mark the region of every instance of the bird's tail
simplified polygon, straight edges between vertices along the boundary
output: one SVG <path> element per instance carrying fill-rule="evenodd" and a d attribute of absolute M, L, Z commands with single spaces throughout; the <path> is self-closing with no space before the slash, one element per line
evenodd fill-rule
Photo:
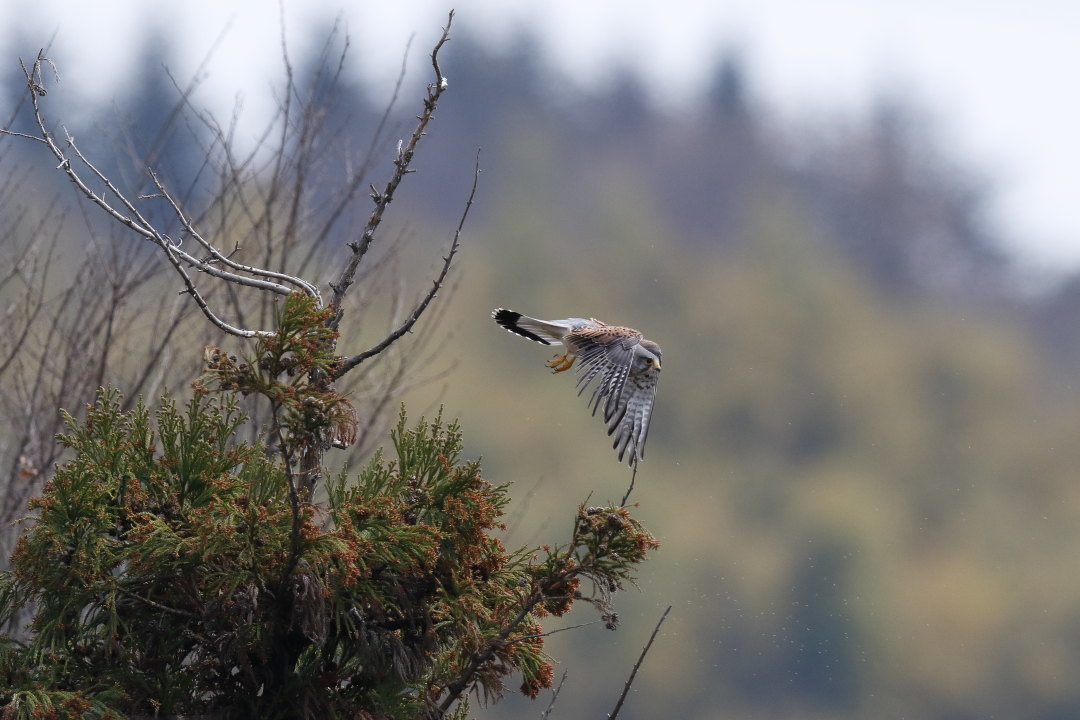
<path fill-rule="evenodd" d="M 546 345 L 561 344 L 564 336 L 568 330 L 567 325 L 532 318 L 508 309 L 499 308 L 493 311 L 492 316 L 498 325 L 515 334 Z"/>

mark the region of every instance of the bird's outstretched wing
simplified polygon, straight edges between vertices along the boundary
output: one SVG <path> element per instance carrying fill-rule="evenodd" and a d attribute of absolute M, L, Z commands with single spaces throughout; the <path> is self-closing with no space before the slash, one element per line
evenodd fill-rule
<path fill-rule="evenodd" d="M 633 466 L 643 455 L 651 417 L 659 371 L 660 347 L 644 339 L 641 333 L 630 328 L 609 325 L 595 319 L 569 318 L 558 320 L 538 320 L 501 307 L 491 313 L 498 324 L 511 332 L 543 344 L 562 344 L 566 350 L 547 364 L 556 372 L 563 372 L 577 362 L 577 384 L 579 397 L 592 385 L 592 393 L 588 401 L 594 416 L 603 405 L 603 416 L 620 462 L 629 454 L 628 463 Z"/>
<path fill-rule="evenodd" d="M 579 395 L 583 394 L 592 382 L 598 379 L 588 403 L 594 415 L 603 402 L 605 420 L 609 419 L 618 404 L 618 400 L 629 373 L 633 359 L 633 348 L 641 342 L 642 335 L 631 329 L 600 324 L 600 327 L 590 327 L 574 331 L 567 339 L 577 347 L 579 364 L 577 385 Z"/>
<path fill-rule="evenodd" d="M 658 373 L 641 373 L 629 375 L 610 413 L 605 412 L 605 419 L 608 423 L 608 434 L 614 436 L 613 448 L 617 450 L 620 462 L 628 451 L 628 464 L 633 465 L 637 459 L 644 457 L 644 448 L 648 433 L 653 408 L 658 377 Z"/>

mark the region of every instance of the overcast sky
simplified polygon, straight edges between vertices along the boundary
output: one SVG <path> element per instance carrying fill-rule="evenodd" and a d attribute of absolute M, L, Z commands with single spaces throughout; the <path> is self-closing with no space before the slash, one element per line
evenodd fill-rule
<path fill-rule="evenodd" d="M 357 67 L 371 80 L 386 82 L 394 78 L 407 40 L 416 33 L 415 52 L 429 48 L 451 6 L 457 8 L 456 26 L 489 39 L 494 48 L 504 47 L 523 21 L 533 25 L 565 81 L 587 85 L 603 82 L 616 64 L 640 69 L 655 94 L 678 102 L 694 95 L 719 53 L 734 44 L 747 59 L 752 89 L 770 106 L 794 120 L 834 114 L 857 115 L 884 89 L 903 88 L 928 113 L 941 140 L 969 166 L 988 175 L 996 187 L 995 218 L 1018 245 L 1010 249 L 1035 267 L 1080 269 L 1080 4 L 1077 0 L 719 0 L 669 0 L 663 4 L 617 0 L 418 0 L 327 2 L 286 0 L 284 12 L 293 55 L 300 56 L 314 20 L 342 15 L 355 42 Z M 54 37 L 52 55 L 60 64 L 65 93 L 85 95 L 84 101 L 107 100 L 130 71 L 146 29 L 155 22 L 185 55 L 175 61 L 174 71 L 185 78 L 216 44 L 205 87 L 207 102 L 228 110 L 240 92 L 250 113 L 269 101 L 265 88 L 280 76 L 280 7 L 270 0 L 188 0 L 168 3 L 145 0 L 0 0 L 0 62 L 14 62 Z"/>

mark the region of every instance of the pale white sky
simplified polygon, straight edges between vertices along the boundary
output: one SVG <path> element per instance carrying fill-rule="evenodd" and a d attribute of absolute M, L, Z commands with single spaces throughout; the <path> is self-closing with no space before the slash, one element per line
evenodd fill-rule
<path fill-rule="evenodd" d="M 413 67 L 419 68 L 450 7 L 457 8 L 456 27 L 486 36 L 497 49 L 509 41 L 522 21 L 536 26 L 559 71 L 571 82 L 589 85 L 603 82 L 616 64 L 642 69 L 653 92 L 678 101 L 697 94 L 718 53 L 734 43 L 746 56 L 753 91 L 772 108 L 795 120 L 832 114 L 858 115 L 883 88 L 901 86 L 917 98 L 947 145 L 967 164 L 990 175 L 997 189 L 996 217 L 1018 244 L 1012 249 L 1030 265 L 1080 270 L 1080 158 L 1080 3 L 1075 0 L 762 0 L 670 0 L 662 5 L 631 0 L 426 0 L 326 2 L 285 2 L 284 14 L 294 56 L 300 56 L 312 21 L 341 14 L 353 38 L 356 66 L 370 79 L 387 83 L 395 77 L 406 41 L 415 32 Z M 271 106 L 266 90 L 280 75 L 280 7 L 269 0 L 188 0 L 168 3 L 143 0 L 0 0 L 0 62 L 15 63 L 18 55 L 30 56 L 55 33 L 52 55 L 60 65 L 66 92 L 92 102 L 116 94 L 139 51 L 139 38 L 149 23 L 159 23 L 174 46 L 185 51 L 172 68 L 183 79 L 220 39 L 207 73 L 205 102 L 229 109 L 240 94 L 249 113 Z"/>

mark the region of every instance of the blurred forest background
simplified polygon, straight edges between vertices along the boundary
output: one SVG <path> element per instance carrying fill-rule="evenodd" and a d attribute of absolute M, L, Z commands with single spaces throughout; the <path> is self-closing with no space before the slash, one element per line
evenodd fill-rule
<path fill-rule="evenodd" d="M 416 167 L 391 210 L 403 257 L 366 281 L 393 286 L 419 262 L 418 284 L 436 269 L 467 194 L 477 147 L 483 172 L 450 294 L 415 363 L 405 399 L 414 415 L 439 407 L 462 420 L 468 454 L 482 456 L 489 480 L 514 483 L 509 546 L 566 536 L 559 519 L 585 498 L 618 502 L 630 479 L 567 376 L 551 376 L 543 366 L 548 352 L 496 329 L 488 314 L 499 305 L 548 319 L 581 314 L 636 327 L 663 346 L 665 363 L 648 451 L 633 494 L 642 520 L 664 542 L 633 591 L 616 599 L 624 624 L 614 635 L 599 624 L 551 636 L 548 647 L 569 674 L 552 717 L 603 717 L 664 607 L 675 606 L 634 684 L 625 718 L 788 718 L 1059 719 L 1080 717 L 1080 442 L 1080 323 L 1080 275 L 1036 291 L 1000 250 L 1002 238 L 989 220 L 993 183 L 944 147 L 922 109 L 886 93 L 868 117 L 820 116 L 802 124 L 774 116 L 759 103 L 738 53 L 724 55 L 691 107 L 657 108 L 630 72 L 598 94 L 581 94 L 549 83 L 529 36 L 498 57 L 462 30 L 442 54 L 450 85 Z M 57 114 L 108 169 L 123 176 L 145 158 L 177 187 L 198 187 L 202 151 L 199 125 L 171 122 L 177 93 L 150 49 L 135 86 L 117 89 L 114 106 Z M 51 273 L 51 295 L 80 282 L 81 247 L 90 224 L 63 178 L 32 145 L 5 140 L 0 147 L 11 198 L 0 210 L 7 238 L 70 205 Z M 388 168 L 397 138 L 407 132 L 423 79 L 403 87 L 382 142 L 368 149 L 389 98 L 352 86 L 334 97 L 335 153 Z M 42 473 L 13 442 L 30 387 L 12 387 L 6 375 L 2 466 L 31 485 Z M 195 316 L 164 383 L 180 393 L 198 372 L 202 346 L 218 338 Z M 111 364 L 102 374 L 128 393 L 153 391 L 125 377 L 124 352 L 152 333 L 143 322 L 115 328 Z M 157 280 L 136 288 L 124 301 L 156 310 L 176 303 L 177 282 Z M 532 716 L 543 710 L 544 698 L 477 711 L 481 719 Z M 5 58 L 5 106 L 12 107 L 24 87 L 14 58 Z M 370 337 L 380 337 L 388 320 L 372 312 Z M 0 290 L 8 307 L 20 290 L 14 282 Z M 294 57 L 299 75 L 319 59 Z M 581 610 L 566 625 L 593 619 Z"/>

